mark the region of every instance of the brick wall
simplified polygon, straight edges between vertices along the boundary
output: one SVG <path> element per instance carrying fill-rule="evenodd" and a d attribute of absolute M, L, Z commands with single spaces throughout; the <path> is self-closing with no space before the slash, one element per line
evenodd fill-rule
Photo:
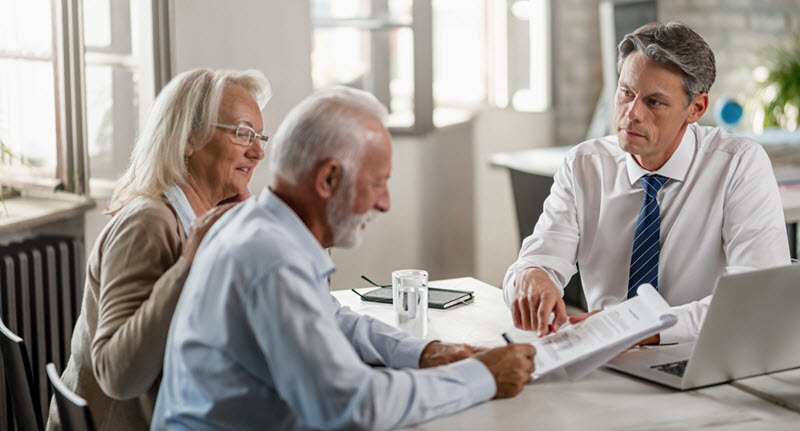
<path fill-rule="evenodd" d="M 602 73 L 598 8 L 599 0 L 551 0 L 553 23 L 553 94 L 555 121 L 555 145 L 570 145 L 583 141 L 602 88 Z"/>
<path fill-rule="evenodd" d="M 720 96 L 727 95 L 741 98 L 753 89 L 753 70 L 759 63 L 761 53 L 770 46 L 786 42 L 795 34 L 800 34 L 800 0 L 659 0 L 659 19 L 663 22 L 673 20 L 680 21 L 690 26 L 707 41 L 715 54 L 717 65 L 717 79 L 710 93 L 712 105 Z M 554 61 L 553 76 L 556 144 L 564 145 L 577 143 L 583 140 L 602 87 L 598 9 L 599 0 L 552 0 L 553 14 Z M 700 122 L 704 124 L 714 124 L 709 112 Z"/>

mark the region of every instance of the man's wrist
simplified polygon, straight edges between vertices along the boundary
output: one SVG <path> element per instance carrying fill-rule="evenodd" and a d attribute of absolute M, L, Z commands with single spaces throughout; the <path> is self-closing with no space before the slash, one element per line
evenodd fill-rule
<path fill-rule="evenodd" d="M 428 366 L 427 361 L 428 357 L 432 355 L 432 351 L 436 348 L 436 346 L 442 343 L 438 340 L 435 340 L 430 342 L 422 349 L 419 360 L 419 368 L 424 368 Z"/>

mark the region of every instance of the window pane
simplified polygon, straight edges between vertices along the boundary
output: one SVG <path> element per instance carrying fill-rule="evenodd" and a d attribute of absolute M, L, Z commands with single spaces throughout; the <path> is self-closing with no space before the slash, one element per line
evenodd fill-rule
<path fill-rule="evenodd" d="M 84 29 L 84 39 L 86 47 L 110 47 L 112 42 L 111 33 L 111 19 L 110 0 L 83 0 Z"/>
<path fill-rule="evenodd" d="M 53 67 L 51 63 L 47 62 L 0 59 L 0 137 L 13 152 L 22 157 L 34 168 L 36 173 L 54 175 L 57 161 L 56 151 L 54 83 Z M 4 164 L 10 161 L 4 159 Z"/>
<path fill-rule="evenodd" d="M 148 8 L 143 8 L 133 0 L 84 0 L 84 18 L 87 28 L 84 34 L 84 44 L 86 48 L 86 107 L 88 150 L 92 178 L 114 180 L 124 171 L 129 162 L 131 150 L 138 132 L 140 100 L 153 97 L 141 94 L 140 84 L 143 73 L 151 73 L 149 56 L 152 56 L 151 45 L 139 42 L 142 36 L 142 31 L 150 27 Z M 88 29 L 89 21 L 93 21 L 93 29 Z"/>
<path fill-rule="evenodd" d="M 343 84 L 359 88 L 364 88 L 364 80 L 369 68 L 369 32 L 349 28 L 317 29 L 313 35 L 312 64 L 312 78 L 315 89 L 337 84 Z"/>
<path fill-rule="evenodd" d="M 391 53 L 390 86 L 391 102 L 389 107 L 390 113 L 389 124 L 393 127 L 412 127 L 414 123 L 414 66 L 413 33 L 411 29 L 402 28 L 391 31 Z"/>
<path fill-rule="evenodd" d="M 486 69 L 486 41 L 484 0 L 434 0 L 432 4 L 433 8 L 433 29 L 434 51 L 433 68 L 434 74 L 433 93 L 436 106 L 449 106 L 466 107 L 485 101 L 487 92 Z"/>
<path fill-rule="evenodd" d="M 25 53 L 46 56 L 50 56 L 52 51 L 52 32 L 50 0 L 27 0 L 23 1 L 13 0 L 0 0 L 0 50 L 20 51 Z"/>
<path fill-rule="evenodd" d="M 91 167 L 91 177 L 96 178 L 116 179 L 124 170 L 129 162 L 130 153 L 138 132 L 138 109 L 139 97 L 137 72 L 121 66 L 105 65 L 94 65 L 86 67 L 86 76 L 88 145 Z"/>
<path fill-rule="evenodd" d="M 390 127 L 410 127 L 414 124 L 413 109 L 414 80 L 413 71 L 413 32 L 407 28 L 378 31 L 373 31 L 350 28 L 325 28 L 315 30 L 313 37 L 312 64 L 312 79 L 315 88 L 322 88 L 333 85 L 341 84 L 366 90 L 376 95 L 390 110 Z"/>
<path fill-rule="evenodd" d="M 389 16 L 394 18 L 398 18 L 410 20 L 412 12 L 412 8 L 413 0 L 389 0 L 388 2 L 384 0 L 311 0 L 311 16 L 314 18 L 333 18 L 344 19 L 355 18 L 384 17 Z"/>
<path fill-rule="evenodd" d="M 508 91 L 510 95 L 512 105 L 516 110 L 527 111 L 540 111 L 545 109 L 550 105 L 549 94 L 550 83 L 549 70 L 549 0 L 518 0 L 511 3 L 508 25 Z"/>
<path fill-rule="evenodd" d="M 113 132 L 113 113 L 112 74 L 111 67 L 105 66 L 86 66 L 86 100 L 88 135 L 89 139 L 88 146 L 89 156 L 93 159 L 104 158 L 108 164 L 111 160 L 111 156 Z M 93 164 L 99 169 L 99 165 Z"/>

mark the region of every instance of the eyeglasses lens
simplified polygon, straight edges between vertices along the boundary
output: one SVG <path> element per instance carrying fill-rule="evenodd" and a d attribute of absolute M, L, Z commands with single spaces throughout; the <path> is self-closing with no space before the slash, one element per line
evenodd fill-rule
<path fill-rule="evenodd" d="M 236 137 L 239 143 L 244 146 L 249 146 L 252 142 L 255 136 L 255 132 L 251 129 L 247 127 L 239 125 L 236 130 Z"/>

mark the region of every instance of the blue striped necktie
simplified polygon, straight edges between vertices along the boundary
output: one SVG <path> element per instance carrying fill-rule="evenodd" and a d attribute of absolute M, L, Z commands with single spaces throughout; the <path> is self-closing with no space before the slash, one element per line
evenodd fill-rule
<path fill-rule="evenodd" d="M 640 179 L 644 192 L 644 199 L 635 230 L 632 251 L 627 297 L 631 298 L 636 296 L 636 290 L 640 284 L 650 283 L 654 288 L 658 288 L 658 266 L 660 246 L 660 212 L 657 197 L 657 193 L 666 182 L 668 178 L 658 175 L 644 176 Z"/>

